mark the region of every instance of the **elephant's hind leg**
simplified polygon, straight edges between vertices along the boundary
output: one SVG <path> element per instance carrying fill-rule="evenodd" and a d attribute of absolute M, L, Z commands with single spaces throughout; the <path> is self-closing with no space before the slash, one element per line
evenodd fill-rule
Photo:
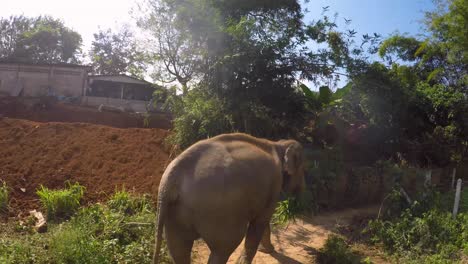
<path fill-rule="evenodd" d="M 230 254 L 221 254 L 214 252 L 212 252 L 209 257 L 208 264 L 226 264 L 229 258 Z"/>
<path fill-rule="evenodd" d="M 181 228 L 177 228 L 177 225 L 172 224 L 168 224 L 165 229 L 165 233 L 166 243 L 170 254 L 175 264 L 190 264 L 191 260 L 191 251 L 193 246 L 194 240 L 192 237 L 185 236 L 186 234 Z"/>
<path fill-rule="evenodd" d="M 263 236 L 265 230 L 269 224 L 269 221 L 263 220 L 261 221 L 255 221 L 250 223 L 247 232 L 245 240 L 244 249 L 243 253 L 242 253 L 237 262 L 239 264 L 248 264 L 252 263 L 252 261 L 256 253 L 258 247 Z"/>
<path fill-rule="evenodd" d="M 271 242 L 271 232 L 270 225 L 267 225 L 264 231 L 259 247 L 258 246 L 258 251 L 269 254 L 275 252 L 275 249 Z"/>

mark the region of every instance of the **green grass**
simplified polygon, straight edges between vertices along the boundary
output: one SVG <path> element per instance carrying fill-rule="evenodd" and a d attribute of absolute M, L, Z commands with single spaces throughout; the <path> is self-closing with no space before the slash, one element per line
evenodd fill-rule
<path fill-rule="evenodd" d="M 459 213 L 456 218 L 452 218 L 452 211 L 454 195 L 453 193 L 440 194 L 436 192 L 432 196 L 429 192 L 423 200 L 417 200 L 409 207 L 405 208 L 397 215 L 391 218 L 374 220 L 370 221 L 366 232 L 371 233 L 371 242 L 381 245 L 388 253 L 396 258 L 398 263 L 455 263 L 468 256 L 468 214 L 466 210 L 467 202 L 467 193 L 465 189 L 462 195 L 461 207 Z"/>
<path fill-rule="evenodd" d="M 346 242 L 342 237 L 335 235 L 330 235 L 327 239 L 323 247 L 319 251 L 318 257 L 317 259 L 319 264 L 333 264 L 337 263 L 344 264 L 351 264 L 370 263 L 370 260 L 362 260 L 361 256 L 356 254 L 351 250 Z"/>
<path fill-rule="evenodd" d="M 60 223 L 50 222 L 48 232 L 43 234 L 31 233 L 23 229 L 16 228 L 17 223 L 11 222 L 7 224 L 8 228 L 0 225 L 0 263 L 87 263 L 91 264 L 110 263 L 151 263 L 154 244 L 154 234 L 155 212 L 146 198 L 119 190 L 106 204 L 96 204 L 86 207 L 79 208 L 77 212 L 69 219 Z M 166 249 L 163 243 L 162 254 L 162 263 L 170 263 Z"/>
<path fill-rule="evenodd" d="M 2 182 L 1 186 L 0 184 L 0 214 L 4 214 L 8 212 L 9 194 L 9 189 L 5 182 Z"/>
<path fill-rule="evenodd" d="M 124 187 L 121 191 L 116 191 L 112 197 L 108 200 L 107 205 L 111 210 L 122 212 L 128 215 L 132 215 L 136 213 L 143 212 L 151 210 L 151 205 L 150 201 L 147 196 L 137 195 L 131 193 L 126 191 Z"/>
<path fill-rule="evenodd" d="M 83 196 L 85 188 L 77 183 L 73 184 L 67 182 L 67 188 L 64 189 L 54 190 L 49 189 L 41 185 L 41 186 L 36 192 L 39 197 L 40 201 L 42 205 L 45 209 L 49 220 L 65 219 L 71 217 L 78 209 L 80 205 L 80 201 Z"/>

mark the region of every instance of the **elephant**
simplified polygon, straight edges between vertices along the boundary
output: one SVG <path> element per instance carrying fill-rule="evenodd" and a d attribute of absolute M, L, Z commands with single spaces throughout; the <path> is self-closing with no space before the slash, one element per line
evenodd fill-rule
<path fill-rule="evenodd" d="M 231 255 L 245 237 L 244 249 L 237 263 L 251 263 L 260 244 L 265 251 L 274 250 L 270 240 L 270 221 L 282 191 L 297 195 L 305 189 L 303 148 L 301 144 L 294 140 L 286 140 L 272 141 L 255 137 L 241 133 L 219 135 L 196 143 L 184 151 L 168 165 L 162 177 L 158 190 L 156 236 L 156 243 L 152 263 L 158 264 L 163 228 L 169 253 L 176 264 L 186 264 L 191 262 L 191 250 L 195 239 L 203 238 L 211 251 L 208 262 L 210 264 L 226 263 Z"/>

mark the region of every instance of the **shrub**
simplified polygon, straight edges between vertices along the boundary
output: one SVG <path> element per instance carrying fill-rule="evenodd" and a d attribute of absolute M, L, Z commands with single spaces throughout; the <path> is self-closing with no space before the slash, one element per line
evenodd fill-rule
<path fill-rule="evenodd" d="M 346 242 L 342 237 L 335 235 L 330 235 L 327 239 L 323 248 L 319 250 L 318 258 L 318 262 L 322 264 L 332 264 L 337 263 L 348 264 L 363 263 L 360 257 L 352 252 L 348 246 Z"/>
<path fill-rule="evenodd" d="M 73 184 L 67 183 L 68 187 L 69 188 L 57 190 L 51 190 L 41 185 L 37 193 L 43 206 L 46 210 L 48 219 L 54 219 L 67 218 L 71 216 L 76 212 L 80 205 L 80 201 L 83 196 L 85 188 L 77 183 Z"/>
<path fill-rule="evenodd" d="M 2 182 L 1 186 L 0 184 L 0 214 L 6 213 L 8 211 L 9 193 L 9 189 L 5 182 Z"/>
<path fill-rule="evenodd" d="M 189 92 L 182 100 L 178 100 L 180 106 L 175 108 L 174 131 L 168 138 L 169 142 L 180 147 L 183 150 L 199 140 L 218 135 L 227 132 L 233 131 L 232 126 L 232 116 L 226 113 L 223 101 L 222 101 L 216 97 L 211 96 L 199 89 L 195 89 Z"/>
<path fill-rule="evenodd" d="M 371 242 L 375 242 L 382 243 L 384 249 L 397 256 L 402 257 L 404 262 L 415 263 L 450 263 L 459 259 L 462 251 L 467 248 L 468 234 L 468 214 L 461 212 L 454 219 L 451 214 L 451 207 L 453 204 L 453 194 L 445 194 L 441 195 L 433 190 L 427 190 L 414 203 L 401 211 L 398 217 L 393 217 L 386 219 L 379 219 L 370 221 L 366 232 L 371 233 Z"/>

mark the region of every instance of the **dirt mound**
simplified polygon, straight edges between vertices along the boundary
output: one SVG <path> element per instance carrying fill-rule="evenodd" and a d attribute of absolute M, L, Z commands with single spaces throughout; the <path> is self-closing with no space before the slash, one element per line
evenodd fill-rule
<path fill-rule="evenodd" d="M 124 112 L 114 112 L 104 111 L 100 112 L 97 108 L 87 107 L 80 106 L 77 102 L 73 104 L 69 103 L 63 103 L 59 102 L 53 97 L 0 97 L 0 115 L 6 117 L 23 119 L 40 122 L 76 122 L 98 124 L 122 128 L 143 128 L 145 124 L 144 117 L 140 114 Z M 169 117 L 165 114 L 155 114 L 150 116 L 146 127 L 167 129 L 171 128 L 171 122 Z"/>
<path fill-rule="evenodd" d="M 98 125 L 79 123 L 43 123 L 7 118 L 0 118 L 0 180 L 5 180 L 12 189 L 12 198 L 11 205 L 14 211 L 37 208 L 38 202 L 35 192 L 40 184 L 52 188 L 62 188 L 65 181 L 78 182 L 86 187 L 86 201 L 97 201 L 105 198 L 119 188 L 124 185 L 127 190 L 134 190 L 140 193 L 155 193 L 164 169 L 168 162 L 168 154 L 163 148 L 162 143 L 168 132 L 160 129 L 141 129 L 137 128 L 121 129 Z"/>

